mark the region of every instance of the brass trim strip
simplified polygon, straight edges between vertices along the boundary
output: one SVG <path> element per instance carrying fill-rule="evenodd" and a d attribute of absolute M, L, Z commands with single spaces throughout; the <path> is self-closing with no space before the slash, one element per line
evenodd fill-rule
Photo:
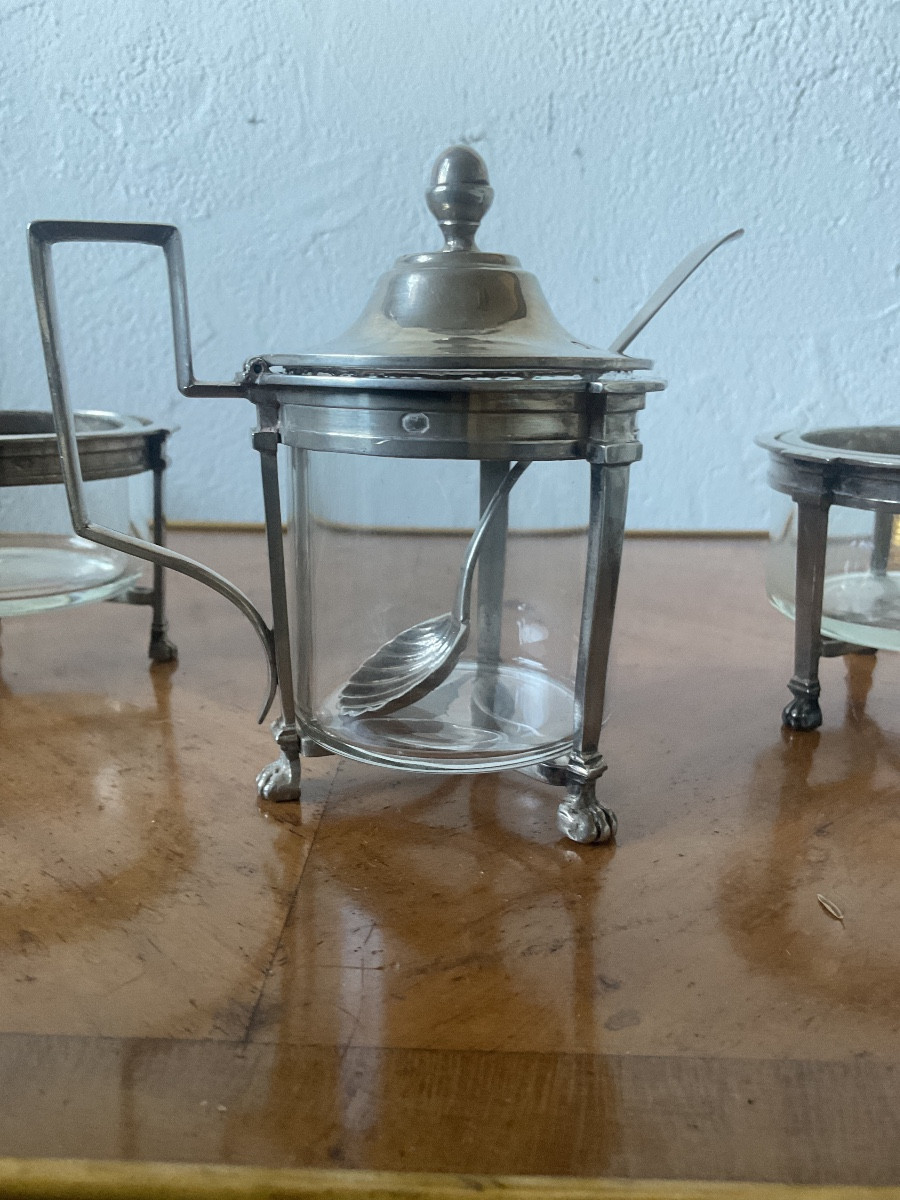
<path fill-rule="evenodd" d="M 166 529 L 175 532 L 227 532 L 231 533 L 264 532 L 265 528 L 264 522 L 232 522 L 166 518 Z"/>
<path fill-rule="evenodd" d="M 628 529 L 625 534 L 626 538 L 683 540 L 688 539 L 719 540 L 763 540 L 769 537 L 768 531 L 757 529 L 716 529 L 712 530 L 696 529 Z M 345 525 L 337 522 L 327 522 L 319 519 L 318 524 L 342 532 L 353 531 L 368 534 L 407 534 L 419 536 L 470 536 L 472 528 L 407 527 L 401 530 L 394 527 Z M 236 533 L 263 533 L 265 528 L 263 522 L 227 522 L 169 519 L 166 528 L 172 532 Z M 510 530 L 511 535 L 554 536 L 571 536 L 585 531 L 584 525 L 558 528 L 530 530 Z"/>
<path fill-rule="evenodd" d="M 362 525 L 334 521 L 317 517 L 313 519 L 317 527 L 331 532 L 383 536 L 416 536 L 470 538 L 474 532 L 474 527 L 446 527 Z M 529 529 L 509 528 L 508 533 L 510 537 L 524 536 L 559 537 L 584 535 L 588 530 L 585 524 L 570 526 Z"/>
<path fill-rule="evenodd" d="M 763 1200 L 900 1200 L 900 1188 L 892 1186 L 811 1186 L 770 1183 L 563 1178 L 555 1177 L 447 1175 L 372 1171 L 261 1168 L 244 1166 L 58 1159 L 0 1158 L 0 1194 L 7 1200 L 216 1200 L 238 1197 L 254 1200 L 470 1200 L 474 1192 L 480 1200 Z"/>
<path fill-rule="evenodd" d="M 764 540 L 769 538 L 769 531 L 762 529 L 720 529 L 706 530 L 676 529 L 672 530 L 662 529 L 626 529 L 625 538 L 671 540 Z"/>

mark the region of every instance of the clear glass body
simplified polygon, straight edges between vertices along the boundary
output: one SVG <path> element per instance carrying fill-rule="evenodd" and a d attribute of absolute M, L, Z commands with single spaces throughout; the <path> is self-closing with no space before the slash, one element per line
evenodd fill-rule
<path fill-rule="evenodd" d="M 106 599 L 125 591 L 141 577 L 141 565 L 135 558 L 79 538 L 73 532 L 63 484 L 0 488 L 0 618 Z M 124 532 L 134 527 L 131 520 L 131 479 L 94 480 L 85 484 L 88 509 L 93 521 Z"/>
<path fill-rule="evenodd" d="M 491 770 L 549 760 L 570 749 L 573 729 L 573 692 L 584 583 L 589 502 L 589 470 L 585 463 L 533 463 L 511 491 L 505 558 L 486 540 L 475 575 L 468 640 L 448 677 L 424 696 L 391 713 L 356 716 L 342 709 L 340 690 L 366 659 L 407 629 L 452 610 L 469 539 L 479 517 L 480 463 L 395 459 L 294 450 L 293 455 L 292 566 L 289 570 L 296 696 L 300 717 L 315 738 L 351 757 L 417 770 Z M 491 527 L 496 539 L 503 523 Z"/>
<path fill-rule="evenodd" d="M 900 522 L 896 516 L 883 518 L 882 546 L 878 550 L 876 534 L 877 517 L 873 511 L 832 505 L 829 514 L 825 576 L 823 599 L 822 633 L 839 640 L 880 649 L 900 649 Z M 774 606 L 793 619 L 795 612 L 796 582 L 797 518 L 796 506 L 789 497 L 778 494 L 768 559 L 767 584 L 768 595 Z"/>

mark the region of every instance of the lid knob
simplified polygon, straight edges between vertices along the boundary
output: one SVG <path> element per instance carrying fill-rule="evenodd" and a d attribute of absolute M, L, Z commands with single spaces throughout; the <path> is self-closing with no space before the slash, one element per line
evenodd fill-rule
<path fill-rule="evenodd" d="M 435 162 L 431 176 L 431 185 L 425 195 L 429 208 L 441 227 L 445 240 L 444 252 L 477 250 L 474 240 L 479 224 L 491 205 L 494 193 L 489 181 L 486 164 L 479 154 L 467 146 L 457 145 L 446 149 Z"/>

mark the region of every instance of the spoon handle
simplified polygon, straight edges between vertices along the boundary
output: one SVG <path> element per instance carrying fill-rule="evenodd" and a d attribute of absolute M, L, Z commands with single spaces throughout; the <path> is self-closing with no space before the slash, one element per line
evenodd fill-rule
<path fill-rule="evenodd" d="M 705 260 L 721 246 L 728 242 L 742 237 L 744 229 L 736 229 L 727 234 L 702 245 L 689 254 L 662 283 L 608 348 L 614 353 L 619 354 L 624 352 L 634 339 Z"/>
<path fill-rule="evenodd" d="M 700 246 L 688 255 L 663 282 L 611 345 L 610 350 L 617 354 L 622 353 L 664 305 L 710 255 L 722 245 L 743 235 L 743 229 L 737 229 Z M 528 465 L 528 461 L 520 461 L 510 468 L 484 510 L 466 549 L 466 554 L 461 567 L 453 614 L 461 624 L 469 621 L 472 584 L 475 567 L 484 537 L 499 507 Z"/>
<path fill-rule="evenodd" d="M 461 567 L 456 599 L 454 607 L 454 614 L 460 623 L 468 622 L 470 614 L 471 594 L 474 569 L 484 537 L 501 504 L 528 465 L 529 461 L 520 461 L 511 467 L 500 483 L 484 510 L 467 546 L 465 558 Z"/>

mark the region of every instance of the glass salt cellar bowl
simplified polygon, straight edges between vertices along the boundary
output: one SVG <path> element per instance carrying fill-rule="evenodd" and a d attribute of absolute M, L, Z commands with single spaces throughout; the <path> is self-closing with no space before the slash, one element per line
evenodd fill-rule
<path fill-rule="evenodd" d="M 104 600 L 152 605 L 153 611 L 150 656 L 162 662 L 173 658 L 175 649 L 166 637 L 165 601 L 161 568 L 154 571 L 154 587 L 141 587 L 142 563 L 116 547 L 103 546 L 73 533 L 52 413 L 33 410 L 0 410 L 0 619 Z M 86 494 L 94 514 L 106 525 L 119 530 L 133 529 L 136 504 L 131 485 L 137 476 L 153 471 L 154 485 L 152 535 L 162 540 L 162 475 L 165 465 L 163 449 L 168 433 L 145 419 L 108 412 L 75 412 L 74 426 Z"/>
<path fill-rule="evenodd" d="M 404 631 L 447 611 L 457 589 L 459 568 L 480 515 L 479 499 L 486 505 L 509 470 L 510 462 L 442 462 L 436 471 L 433 461 L 351 455 L 340 462 L 341 486 L 336 488 L 334 454 L 298 448 L 293 451 L 292 565 L 287 578 L 305 581 L 306 601 L 294 597 L 292 612 L 308 608 L 311 628 L 300 680 L 318 743 L 369 761 L 426 770 L 443 761 L 448 770 L 471 771 L 525 766 L 559 758 L 570 750 L 581 604 L 589 522 L 589 469 L 584 462 L 558 462 L 542 475 L 535 463 L 529 483 L 540 485 L 540 503 L 551 510 L 550 520 L 533 511 L 528 490 L 514 491 L 481 550 L 473 587 L 471 632 L 448 677 L 401 709 L 359 711 L 346 703 L 343 690 L 361 663 Z"/>
<path fill-rule="evenodd" d="M 900 458 L 900 427 L 866 426 L 788 432 L 758 439 L 770 455 L 769 482 L 785 499 L 777 507 L 768 558 L 767 591 L 773 605 L 795 621 L 795 673 L 788 686 L 794 697 L 781 716 L 787 728 L 806 730 L 818 727 L 822 721 L 818 667 L 820 658 L 878 650 L 900 650 Z"/>
<path fill-rule="evenodd" d="M 280 690 L 282 714 L 273 727 L 281 756 L 257 778 L 262 796 L 277 800 L 299 799 L 302 756 L 336 753 L 363 762 L 426 773 L 526 769 L 568 789 L 558 811 L 559 828 L 576 842 L 609 841 L 617 818 L 596 796 L 595 783 L 607 767 L 598 749 L 631 464 L 642 455 L 634 421 L 648 393 L 664 386 L 638 374 L 652 365 L 623 350 L 674 291 L 726 237 L 697 250 L 670 276 L 608 351 L 575 340 L 556 321 L 537 282 L 512 256 L 479 251 L 473 239 L 493 196 L 483 159 L 459 145 L 439 156 L 426 200 L 445 237 L 442 250 L 403 257 L 379 280 L 366 310 L 344 335 L 315 353 L 255 355 L 231 383 L 200 383 L 193 376 L 183 254 L 174 226 L 42 221 L 30 226 L 32 273 L 74 527 L 83 536 L 186 573 L 226 596 L 253 623 L 269 663 L 269 688 L 260 721 Z M 185 396 L 244 397 L 256 405 L 258 421 L 252 444 L 260 455 L 273 613 L 271 629 L 245 594 L 204 565 L 134 538 L 124 538 L 89 517 L 82 491 L 59 350 L 51 271 L 51 247 L 59 241 L 143 242 L 161 247 L 168 265 L 178 387 Z M 288 554 L 282 537 L 278 446 L 287 448 L 290 502 Z"/>

